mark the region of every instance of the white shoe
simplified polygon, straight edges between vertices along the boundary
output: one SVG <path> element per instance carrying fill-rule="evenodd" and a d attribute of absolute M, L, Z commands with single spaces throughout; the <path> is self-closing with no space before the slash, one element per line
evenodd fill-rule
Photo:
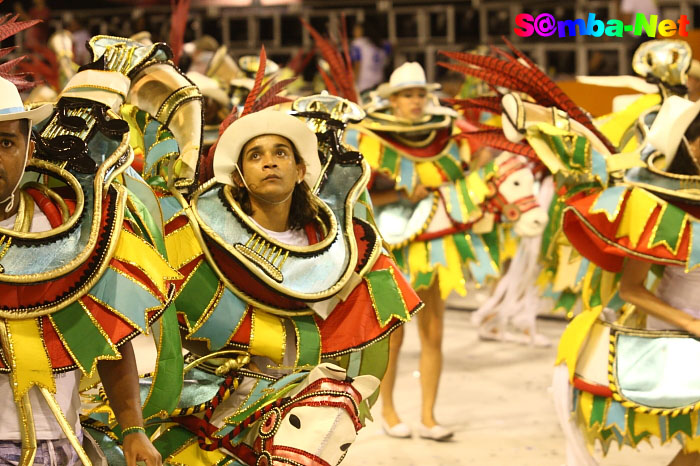
<path fill-rule="evenodd" d="M 412 435 L 412 431 L 410 427 L 405 423 L 401 422 L 391 427 L 389 427 L 385 420 L 382 420 L 382 427 L 384 431 L 388 436 L 396 438 L 410 438 Z"/>
<path fill-rule="evenodd" d="M 428 439 L 438 441 L 444 441 L 449 439 L 453 436 L 453 432 L 449 429 L 445 427 L 440 425 L 436 425 L 430 428 L 427 427 L 421 423 L 418 428 L 418 434 L 420 438 Z"/>

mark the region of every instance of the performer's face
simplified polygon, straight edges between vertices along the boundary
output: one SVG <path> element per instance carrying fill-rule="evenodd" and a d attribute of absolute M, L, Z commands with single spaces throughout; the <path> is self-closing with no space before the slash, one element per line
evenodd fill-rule
<path fill-rule="evenodd" d="M 11 195 L 19 180 L 22 176 L 27 162 L 33 152 L 33 141 L 29 142 L 30 146 L 30 155 L 25 161 L 25 154 L 27 153 L 28 135 L 27 120 L 9 120 L 5 121 L 0 121 L 0 200 L 6 199 Z"/>
<path fill-rule="evenodd" d="M 278 135 L 270 134 L 256 137 L 247 142 L 243 148 L 241 156 L 241 166 L 244 178 L 249 190 L 258 198 L 274 203 L 287 199 L 297 183 L 303 180 L 306 168 L 303 161 L 297 162 L 295 157 L 293 144 L 286 138 Z"/>
<path fill-rule="evenodd" d="M 394 116 L 407 119 L 411 121 L 417 121 L 424 115 L 424 111 L 427 101 L 427 93 L 425 89 L 419 87 L 404 89 L 391 95 L 390 102 Z"/>

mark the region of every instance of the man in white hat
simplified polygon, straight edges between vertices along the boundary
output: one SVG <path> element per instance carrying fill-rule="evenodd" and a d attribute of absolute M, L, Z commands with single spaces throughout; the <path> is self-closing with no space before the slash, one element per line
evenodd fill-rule
<path fill-rule="evenodd" d="M 23 212 L 34 212 L 31 221 L 18 213 L 21 195 L 26 199 L 33 199 L 24 194 L 21 186 L 23 175 L 34 151 L 34 143 L 30 138 L 31 126 L 45 119 L 52 113 L 52 106 L 48 104 L 25 112 L 21 98 L 14 84 L 0 77 L 0 230 L 39 232 L 51 230 L 55 219 L 43 205 L 31 201 L 32 207 L 24 207 Z M 148 466 L 161 465 L 160 456 L 144 433 L 137 374 L 133 350 L 129 341 L 120 346 L 121 359 L 112 361 L 102 360 L 97 363 L 97 368 L 105 388 L 110 397 L 110 404 L 125 432 L 123 446 L 127 465 L 135 466 L 137 460 L 144 460 Z M 36 434 L 37 446 L 34 464 L 57 465 L 71 465 L 79 463 L 78 456 L 45 399 L 41 395 L 38 387 L 34 385 L 27 394 L 33 415 L 33 429 Z M 0 463 L 5 464 L 18 464 L 24 455 L 22 433 L 26 431 L 27 420 L 21 418 L 15 400 L 12 381 L 16 378 L 12 371 L 0 373 Z M 80 370 L 70 370 L 54 375 L 56 392 L 54 396 L 63 416 L 78 438 L 82 437 L 79 419 L 80 401 L 78 390 L 80 378 Z M 5 254 L 10 245 L 0 233 L 4 247 L 0 246 L 0 260 Z M 3 342 L 4 361 L 9 360 L 5 351 L 7 342 Z M 3 318 L 2 327 L 7 324 Z"/>
<path fill-rule="evenodd" d="M 236 186 L 236 197 L 246 214 L 275 237 L 283 233 L 287 240 L 307 242 L 303 228 L 310 222 L 314 221 L 317 211 L 310 191 L 318 179 L 321 169 L 318 153 L 316 136 L 299 119 L 278 111 L 264 111 L 245 116 L 232 124 L 224 133 L 218 143 L 214 156 L 214 176 L 220 183 Z"/>
<path fill-rule="evenodd" d="M 290 376 L 337 355 L 352 355 L 353 361 L 371 360 L 371 366 L 360 364 L 347 370 L 347 376 L 383 376 L 387 355 L 385 338 L 420 308 L 420 300 L 386 253 L 381 252 L 381 241 L 372 227 L 354 214 L 358 196 L 369 178 L 369 167 L 362 162 L 329 164 L 324 179 L 317 135 L 300 119 L 282 111 L 264 110 L 240 117 L 224 130 L 213 152 L 213 161 L 205 161 L 202 172 L 207 180 L 192 196 L 188 204 L 194 215 L 179 214 L 165 224 L 165 230 L 182 232 L 165 238 L 168 251 L 190 250 L 177 267 L 185 277 L 178 299 L 189 331 L 183 334 L 183 346 L 202 358 L 219 350 L 244 349 L 250 356 L 250 370 L 268 377 Z M 356 436 L 320 411 L 313 411 L 302 422 L 307 430 L 280 431 L 284 447 L 275 452 L 295 464 L 338 464 Z M 246 399 L 246 405 L 256 407 L 257 393 L 249 393 L 251 384 L 244 380 L 234 394 L 213 413 L 212 425 L 202 427 L 202 419 L 184 419 L 182 424 L 207 430 L 227 423 L 235 434 L 211 439 L 238 456 L 247 444 L 255 446 L 255 455 L 242 460 L 246 464 L 267 464 L 259 446 L 277 442 L 256 440 L 258 426 L 245 426 L 229 414 L 239 409 L 237 404 Z M 194 231 L 200 231 L 204 241 L 191 248 Z M 238 428 L 254 429 L 251 435 L 242 432 Z M 217 299 L 206 298 L 213 293 Z"/>

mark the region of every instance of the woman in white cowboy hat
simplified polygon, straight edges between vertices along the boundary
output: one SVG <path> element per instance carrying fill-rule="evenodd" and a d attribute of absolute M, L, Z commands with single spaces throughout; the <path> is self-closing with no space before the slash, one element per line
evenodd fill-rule
<path fill-rule="evenodd" d="M 387 82 L 378 87 L 368 108 L 368 116 L 360 124 L 350 127 L 345 133 L 345 143 L 359 150 L 375 171 L 374 183 L 371 189 L 372 201 L 378 212 L 402 208 L 407 224 L 416 222 L 413 212 L 420 211 L 421 202 L 430 204 L 439 186 L 446 182 L 453 182 L 463 177 L 461 147 L 451 138 L 456 111 L 441 106 L 432 92 L 440 88 L 439 84 L 428 83 L 422 66 L 416 62 L 407 62 L 395 69 Z M 421 341 L 420 367 L 422 396 L 421 422 L 418 433 L 423 438 L 444 440 L 452 436 L 452 432 L 437 422 L 434 411 L 442 365 L 442 342 L 444 307 L 444 299 L 454 287 L 464 293 L 461 267 L 440 267 L 423 259 L 420 271 L 408 265 L 418 263 L 412 258 L 426 242 L 409 238 L 410 234 L 406 233 L 406 238 L 389 241 L 395 256 L 405 260 L 397 260 L 419 294 L 426 307 L 419 316 L 419 333 Z M 402 342 L 402 332 L 400 328 L 392 338 L 390 364 L 381 387 L 381 396 L 383 404 L 384 429 L 388 435 L 403 438 L 412 436 L 411 428 L 401 421 L 394 406 L 393 395 L 399 349 Z M 380 212 L 377 221 L 386 241 L 389 237 L 389 229 L 396 230 L 396 223 L 390 220 L 383 224 Z M 430 221 L 425 218 L 416 221 Z"/>
<path fill-rule="evenodd" d="M 31 455 L 30 450 L 25 448 L 25 438 L 36 438 L 35 462 L 50 465 L 72 465 L 80 462 L 73 440 L 82 438 L 79 416 L 80 400 L 78 391 L 81 372 L 72 358 L 60 360 L 50 348 L 70 344 L 56 331 L 46 315 L 35 318 L 23 318 L 21 308 L 8 293 L 3 292 L 0 301 L 4 311 L 14 316 L 2 319 L 2 329 L 22 329 L 23 339 L 4 330 L 0 338 L 4 361 L 14 361 L 11 371 L 5 365 L 0 378 L 0 464 L 16 464 L 20 456 Z M 17 262 L 26 262 L 30 252 L 14 252 L 12 239 L 19 238 L 31 243 L 33 234 L 43 234 L 43 241 L 49 242 L 53 239 L 49 232 L 60 226 L 67 220 L 61 215 L 68 212 L 70 200 L 63 199 L 46 186 L 22 178 L 34 152 L 34 142 L 31 138 L 31 128 L 51 115 L 54 106 L 44 105 L 26 112 L 16 86 L 0 77 L 0 225 L 2 273 L 0 281 L 5 288 L 9 285 L 2 278 L 17 276 Z M 117 340 L 109 330 L 104 336 L 112 338 L 119 347 L 118 360 L 96 361 L 96 366 L 115 413 L 123 429 L 123 448 L 127 465 L 135 466 L 137 460 L 143 460 L 150 466 L 161 465 L 160 456 L 144 432 L 136 366 L 131 343 Z M 22 394 L 17 381 L 31 370 L 41 373 L 45 369 L 50 381 L 46 386 L 37 383 Z M 16 361 L 20 352 L 30 352 L 42 348 L 46 354 L 34 354 L 35 362 L 31 368 Z M 77 350 L 91 352 L 105 342 L 82 337 Z M 30 288 L 36 284 L 29 280 L 16 287 L 16 294 L 31 294 Z M 26 325 L 40 325 L 40 320 L 46 333 L 33 335 Z M 101 323 L 106 324 L 111 317 L 100 314 Z M 27 422 L 27 409 L 33 418 L 33 422 Z M 54 305 L 44 296 L 44 305 Z M 44 167 L 46 178 L 51 171 Z M 76 318 L 72 324 L 81 325 Z M 112 324 L 119 318 L 113 316 Z"/>

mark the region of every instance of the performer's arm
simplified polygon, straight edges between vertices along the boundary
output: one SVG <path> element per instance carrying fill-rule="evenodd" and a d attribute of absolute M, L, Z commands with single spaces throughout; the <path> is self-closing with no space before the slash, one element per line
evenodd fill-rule
<path fill-rule="evenodd" d="M 625 263 L 620 283 L 619 292 L 620 298 L 634 305 L 650 314 L 696 335 L 700 336 L 700 320 L 694 318 L 685 312 L 675 308 L 652 293 L 644 285 L 648 273 L 651 267 L 651 263 L 628 258 Z"/>
<path fill-rule="evenodd" d="M 111 407 L 122 429 L 136 426 L 143 427 L 137 368 L 133 348 L 130 341 L 119 347 L 122 358 L 114 361 L 99 361 L 97 368 Z M 161 457 L 144 432 L 133 432 L 125 436 L 123 446 L 127 466 L 136 466 L 136 461 L 145 461 L 147 466 L 158 466 L 162 464 Z"/>

